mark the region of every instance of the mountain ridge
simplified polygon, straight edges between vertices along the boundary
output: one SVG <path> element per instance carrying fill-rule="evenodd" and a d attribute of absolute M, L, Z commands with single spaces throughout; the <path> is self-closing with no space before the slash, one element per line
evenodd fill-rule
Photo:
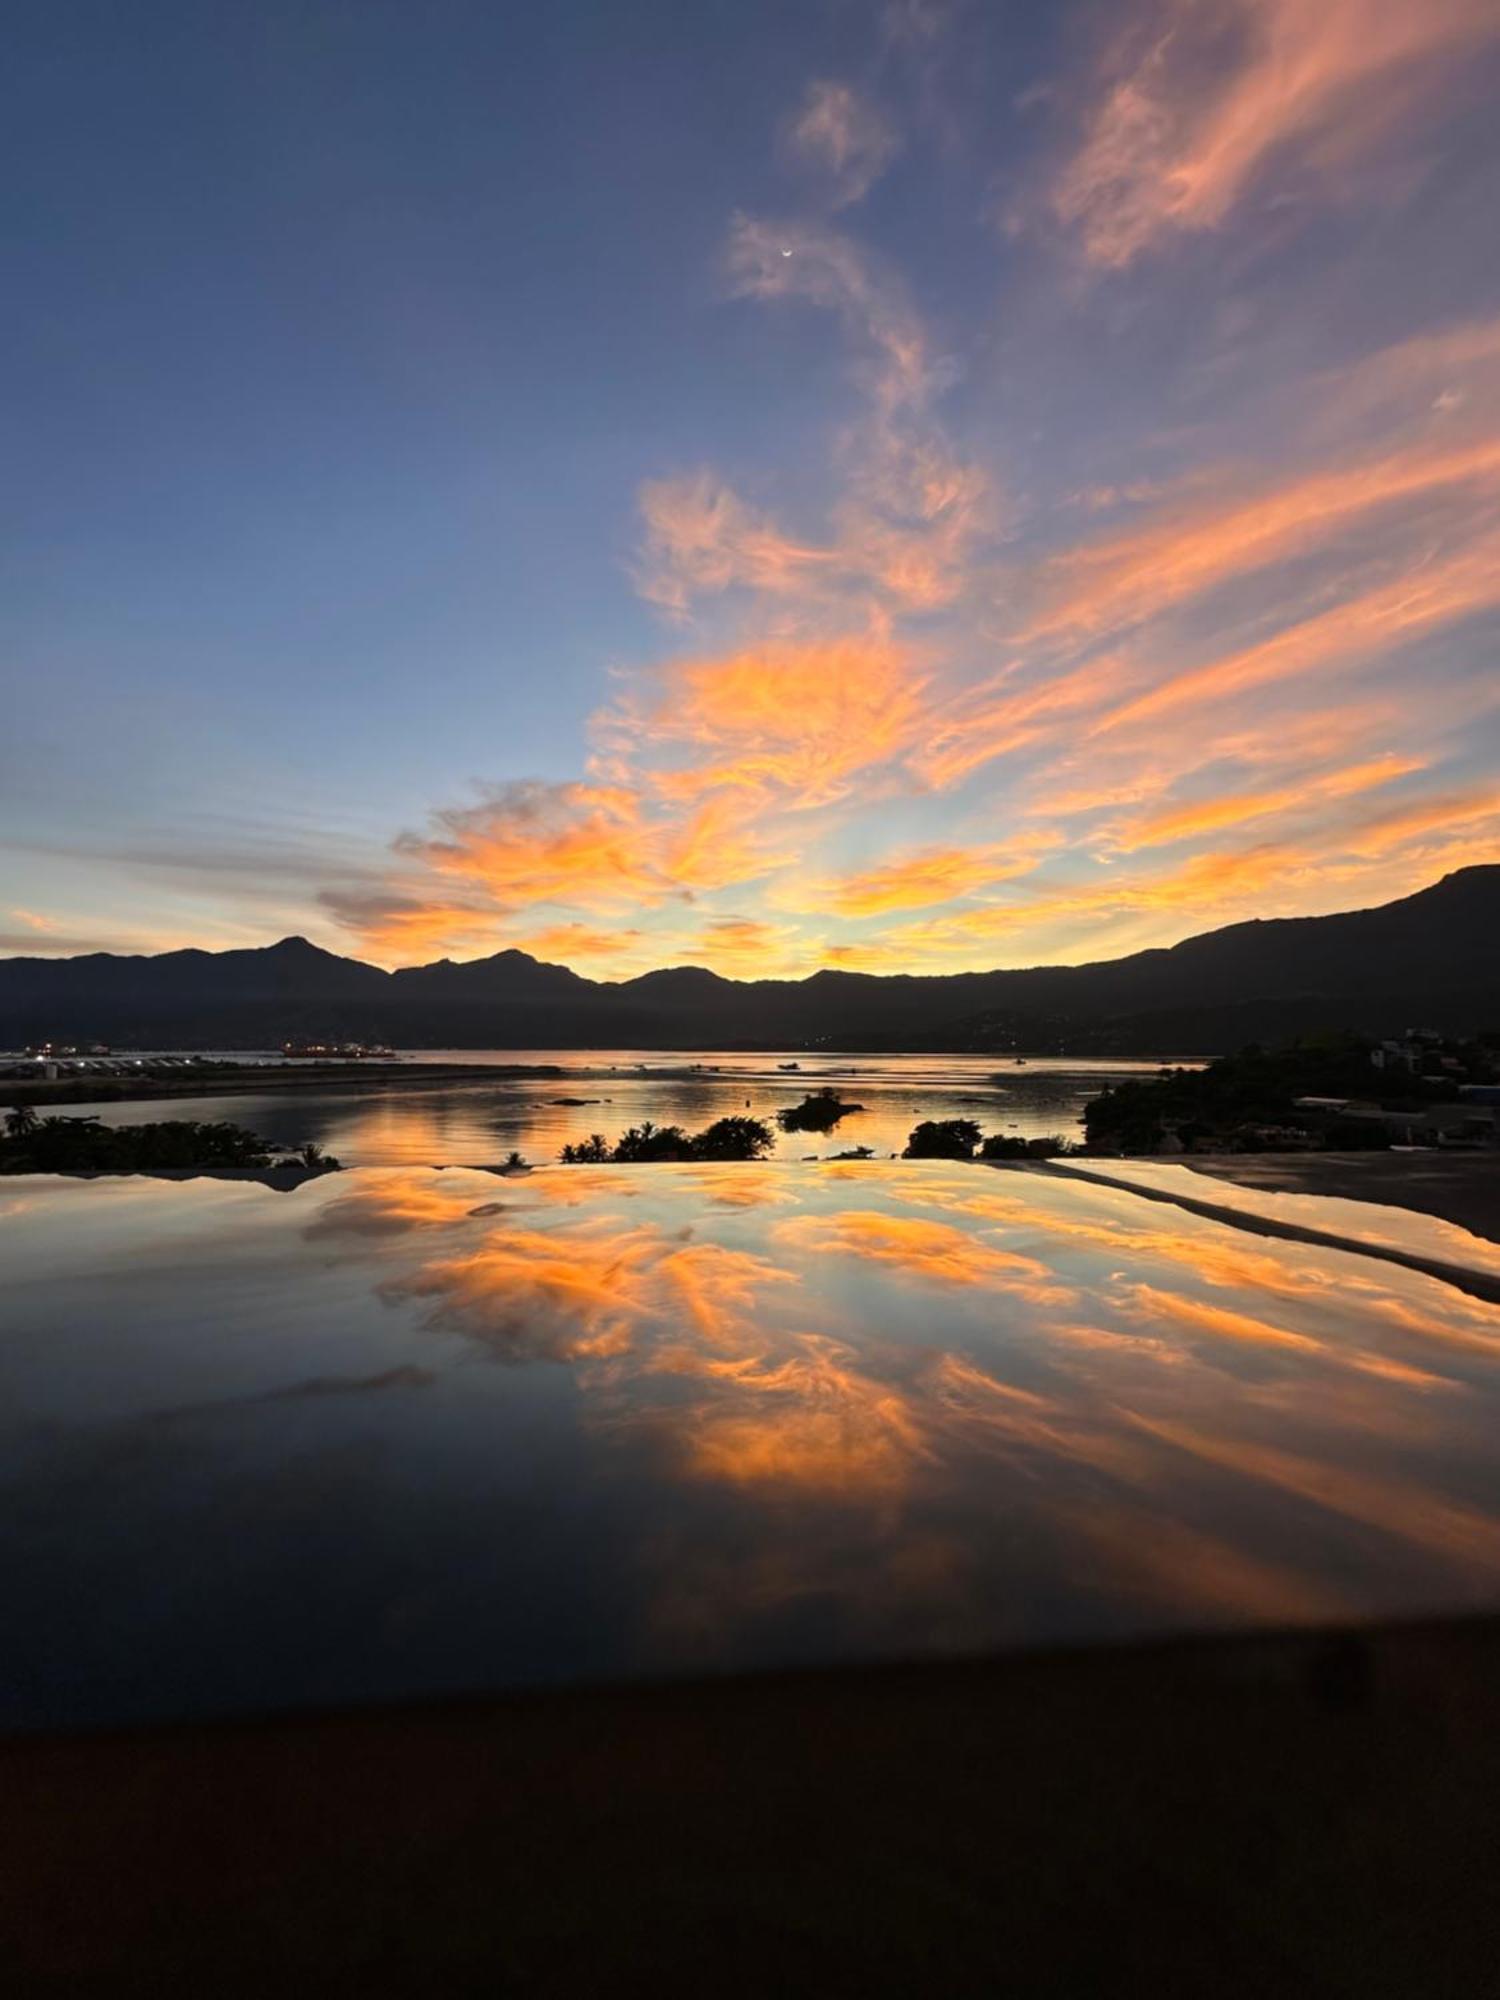
<path fill-rule="evenodd" d="M 1500 1024 L 1500 868 L 1500 863 L 1468 867 L 1392 903 L 1322 916 L 1251 919 L 1114 960 L 946 973 L 871 974 L 825 967 L 801 979 L 732 980 L 698 965 L 666 966 L 620 981 L 599 981 L 510 947 L 483 958 L 385 970 L 292 936 L 260 948 L 0 959 L 0 1046 L 87 1036 L 116 1044 L 264 1047 L 303 1035 L 389 1041 L 405 1047 L 822 1046 L 996 1050 L 1064 1044 L 1075 1053 L 1216 1053 L 1231 1033 L 1241 1040 L 1332 1025 L 1390 1033 L 1414 1020 L 1459 1032 Z"/>

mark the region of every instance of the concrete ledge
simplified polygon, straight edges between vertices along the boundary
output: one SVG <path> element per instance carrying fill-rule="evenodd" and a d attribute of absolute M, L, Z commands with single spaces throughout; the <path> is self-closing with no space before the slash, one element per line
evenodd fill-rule
<path fill-rule="evenodd" d="M 1489 1991 L 1500 1943 L 1492 1876 L 1500 1785 L 1500 1622 L 1485 1620 L 1345 1633 L 1273 1635 L 939 1666 L 529 1697 L 76 1739 L 0 1742 L 0 1960 L 26 1995 L 211 1994 L 1037 1994 L 1396 1995 Z"/>

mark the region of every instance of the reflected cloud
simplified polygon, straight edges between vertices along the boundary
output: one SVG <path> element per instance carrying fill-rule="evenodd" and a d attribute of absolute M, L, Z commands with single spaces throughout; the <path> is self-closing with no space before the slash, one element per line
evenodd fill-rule
<path fill-rule="evenodd" d="M 687 1332 L 714 1350 L 733 1349 L 745 1339 L 746 1316 L 764 1286 L 793 1282 L 791 1275 L 765 1259 L 646 1224 L 625 1228 L 606 1215 L 569 1229 L 505 1228 L 490 1232 L 481 1248 L 467 1255 L 434 1260 L 416 1271 L 382 1281 L 383 1298 L 427 1300 L 427 1324 L 465 1333 L 505 1361 L 574 1361 L 635 1355 L 639 1361 L 646 1342 Z M 666 1360 L 649 1353 L 646 1364 L 671 1367 L 672 1347 Z"/>
<path fill-rule="evenodd" d="M 797 1217 L 771 1226 L 775 1243 L 816 1255 L 841 1255 L 895 1267 L 908 1277 L 944 1285 L 985 1286 L 998 1291 L 1013 1290 L 1034 1303 L 1056 1305 L 1072 1302 L 1073 1291 L 1056 1283 L 1049 1266 L 1033 1257 L 999 1249 L 952 1225 L 881 1212 L 849 1210 L 829 1215 Z"/>
<path fill-rule="evenodd" d="M 1141 1427 L 1181 1450 L 1401 1541 L 1410 1542 L 1427 1555 L 1491 1579 L 1500 1572 L 1500 1523 L 1492 1514 L 1436 1494 L 1432 1489 L 1389 1475 L 1377 1479 L 1352 1468 L 1316 1461 L 1273 1446 L 1223 1437 L 1186 1424 L 1136 1417 Z"/>
<path fill-rule="evenodd" d="M 225 1191 L 192 1183 L 26 1190 L 85 1253 L 46 1337 L 0 1342 L 34 1417 L 8 1441 L 22 1508 L 72 1507 L 90 1561 L 102 1482 L 135 1550 L 132 1589 L 149 1589 L 164 1532 L 201 1557 L 226 1519 L 251 1540 L 299 1632 L 353 1563 L 382 1619 L 396 1571 L 409 1601 L 450 1605 L 432 1628 L 441 1674 L 509 1678 L 826 1662 L 1323 1617 L 1393 1615 L 1492 1601 L 1500 1582 L 1500 1493 L 1493 1474 L 1500 1312 L 1419 1274 L 1314 1245 L 1255 1238 L 1116 1187 L 937 1163 L 788 1167 L 721 1165 L 552 1171 L 505 1184 L 502 1204 L 476 1172 L 357 1171 L 308 1183 L 294 1202 L 233 1188 L 245 1255 L 225 1262 Z M 0 1308 L 24 1334 L 32 1266 L 55 1263 L 55 1234 L 28 1211 Z M 115 1365 L 122 1325 L 137 1346 L 150 1400 Z M 265 1523 L 322 1522 L 294 1547 Z M 213 1256 L 183 1260 L 207 1217 Z M 93 1240 L 81 1223 L 96 1207 L 108 1224 Z"/>
<path fill-rule="evenodd" d="M 472 1181 L 455 1179 L 450 1183 L 424 1170 L 400 1167 L 361 1169 L 354 1185 L 321 1204 L 315 1217 L 303 1226 L 304 1239 L 313 1242 L 344 1237 L 404 1235 L 422 1229 L 457 1227 L 474 1215 Z M 484 1214 L 498 1212 L 499 1204 L 483 1209 Z"/>
<path fill-rule="evenodd" d="M 690 1470 L 698 1476 L 735 1484 L 849 1497 L 889 1496 L 902 1489 L 916 1462 L 927 1455 L 919 1422 L 908 1397 L 894 1384 L 870 1377 L 857 1350 L 820 1336 L 794 1335 L 787 1351 L 771 1365 L 758 1364 L 732 1372 L 735 1399 L 698 1407 L 681 1437 Z"/>

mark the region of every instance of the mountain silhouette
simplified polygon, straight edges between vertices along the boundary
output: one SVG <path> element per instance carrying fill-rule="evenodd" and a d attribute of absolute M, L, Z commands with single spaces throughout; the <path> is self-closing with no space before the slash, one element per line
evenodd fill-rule
<path fill-rule="evenodd" d="M 665 968 L 619 982 L 596 981 L 512 949 L 470 962 L 445 961 L 389 972 L 292 937 L 260 949 L 0 960 L 0 1046 L 17 1047 L 45 1039 L 99 1039 L 118 1046 L 273 1047 L 290 1038 L 378 1040 L 409 1048 L 762 1047 L 817 1045 L 854 1049 L 975 1050 L 1064 1048 L 1073 1054 L 1195 1055 L 1334 1025 L 1387 1034 L 1418 1023 L 1460 1033 L 1500 1025 L 1500 864 L 1459 870 L 1423 891 L 1377 908 L 1327 916 L 1250 921 L 1196 936 L 1172 947 L 1084 965 L 933 975 L 876 975 L 824 970 L 802 980 L 731 981 L 699 966 Z"/>

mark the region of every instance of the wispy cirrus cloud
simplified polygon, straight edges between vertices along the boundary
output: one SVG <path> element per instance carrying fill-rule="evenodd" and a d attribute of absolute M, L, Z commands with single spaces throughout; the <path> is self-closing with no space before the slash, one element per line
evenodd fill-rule
<path fill-rule="evenodd" d="M 900 137 L 887 117 L 867 97 L 845 82 L 822 80 L 811 83 L 787 132 L 787 147 L 794 157 L 825 177 L 833 206 L 842 207 L 859 201 L 885 172 L 900 150 Z"/>
<path fill-rule="evenodd" d="M 1462 64 L 1500 37 L 1494 10 L 1485 0 L 1432 0 L 1419 7 L 1400 0 L 1231 0 L 1168 0 L 1143 12 L 1128 8 L 1117 42 L 1106 56 L 1104 85 L 1079 146 L 1054 183 L 1050 204 L 1057 219 L 1077 232 L 1086 255 L 1098 265 L 1121 267 L 1177 235 L 1217 228 L 1276 171 L 1324 196 L 1337 195 L 1390 138 L 1439 105 Z"/>
<path fill-rule="evenodd" d="M 1219 510 L 1205 504 L 1201 491 L 1126 532 L 1062 550 L 1047 566 L 1044 579 L 1045 603 L 1021 636 L 1032 641 L 1067 633 L 1119 632 L 1217 586 L 1326 546 L 1364 515 L 1470 489 L 1483 497 L 1500 493 L 1500 434 L 1451 443 L 1444 437 L 1363 463 L 1313 471 L 1269 484 Z M 1233 491 L 1233 474 L 1226 471 L 1225 483 Z"/>
<path fill-rule="evenodd" d="M 1167 676 L 1109 710 L 1093 726 L 1096 733 L 1245 693 L 1288 678 L 1322 678 L 1500 604 L 1500 529 L 1481 533 L 1454 555 L 1400 565 L 1392 577 L 1313 616 L 1285 627 L 1268 638 Z"/>
<path fill-rule="evenodd" d="M 927 681 L 911 657 L 879 631 L 812 643 L 767 643 L 722 656 L 678 660 L 644 678 L 598 725 L 613 754 L 651 760 L 649 782 L 659 797 L 681 803 L 726 791 L 757 796 L 780 810 L 806 810 L 846 801 L 871 772 L 901 756 L 918 740 L 927 720 Z"/>
<path fill-rule="evenodd" d="M 1500 321 L 1480 298 L 1444 318 L 1386 311 L 1381 346 L 1365 330 L 1258 366 L 1233 280 L 1190 324 L 1180 377 L 1134 420 L 1135 455 L 1050 480 L 1045 425 L 1026 430 L 1052 359 L 976 317 L 923 309 L 910 272 L 856 204 L 894 160 L 896 123 L 851 85 L 813 81 L 782 138 L 816 191 L 806 212 L 731 218 L 721 265 L 729 311 L 804 315 L 835 344 L 844 383 L 812 458 L 794 467 L 660 466 L 640 483 L 636 589 L 674 628 L 664 656 L 615 670 L 614 692 L 589 722 L 589 778 L 500 785 L 398 842 L 387 945 L 426 938 L 418 878 L 428 881 L 433 930 L 488 921 L 503 938 L 610 971 L 688 957 L 737 973 L 811 971 L 820 963 L 912 970 L 1157 943 L 1235 916 L 1376 899 L 1485 852 L 1496 833 L 1476 764 L 1494 704 L 1460 645 L 1500 608 Z M 1121 273 L 1120 348 L 1134 322 L 1185 317 L 1158 249 L 1207 234 L 1260 246 L 1264 214 L 1290 196 L 1326 218 L 1469 87 L 1458 71 L 1490 38 L 1477 4 L 1445 0 L 1419 12 L 1389 0 L 1131 1 L 1088 93 L 1083 135 L 1051 181 L 1051 236 L 1029 238 L 1024 278 L 1074 317 L 1108 288 L 1079 285 L 1075 252 Z M 1055 123 L 1080 96 L 1066 70 L 1026 93 Z M 919 170 L 915 124 L 902 174 Z"/>
<path fill-rule="evenodd" d="M 1351 797 L 1386 785 L 1424 768 L 1423 760 L 1390 753 L 1344 770 L 1307 772 L 1295 784 L 1257 792 L 1223 792 L 1128 822 L 1113 837 L 1113 844 L 1125 853 L 1166 845 L 1287 813 L 1302 813 L 1322 802 Z"/>
<path fill-rule="evenodd" d="M 787 907 L 847 917 L 869 917 L 951 903 L 1032 873 L 1043 856 L 1061 844 L 1061 837 L 1032 830 L 1015 833 L 1004 842 L 928 848 L 898 855 L 874 867 L 788 884 L 773 892 L 774 899 Z"/>

